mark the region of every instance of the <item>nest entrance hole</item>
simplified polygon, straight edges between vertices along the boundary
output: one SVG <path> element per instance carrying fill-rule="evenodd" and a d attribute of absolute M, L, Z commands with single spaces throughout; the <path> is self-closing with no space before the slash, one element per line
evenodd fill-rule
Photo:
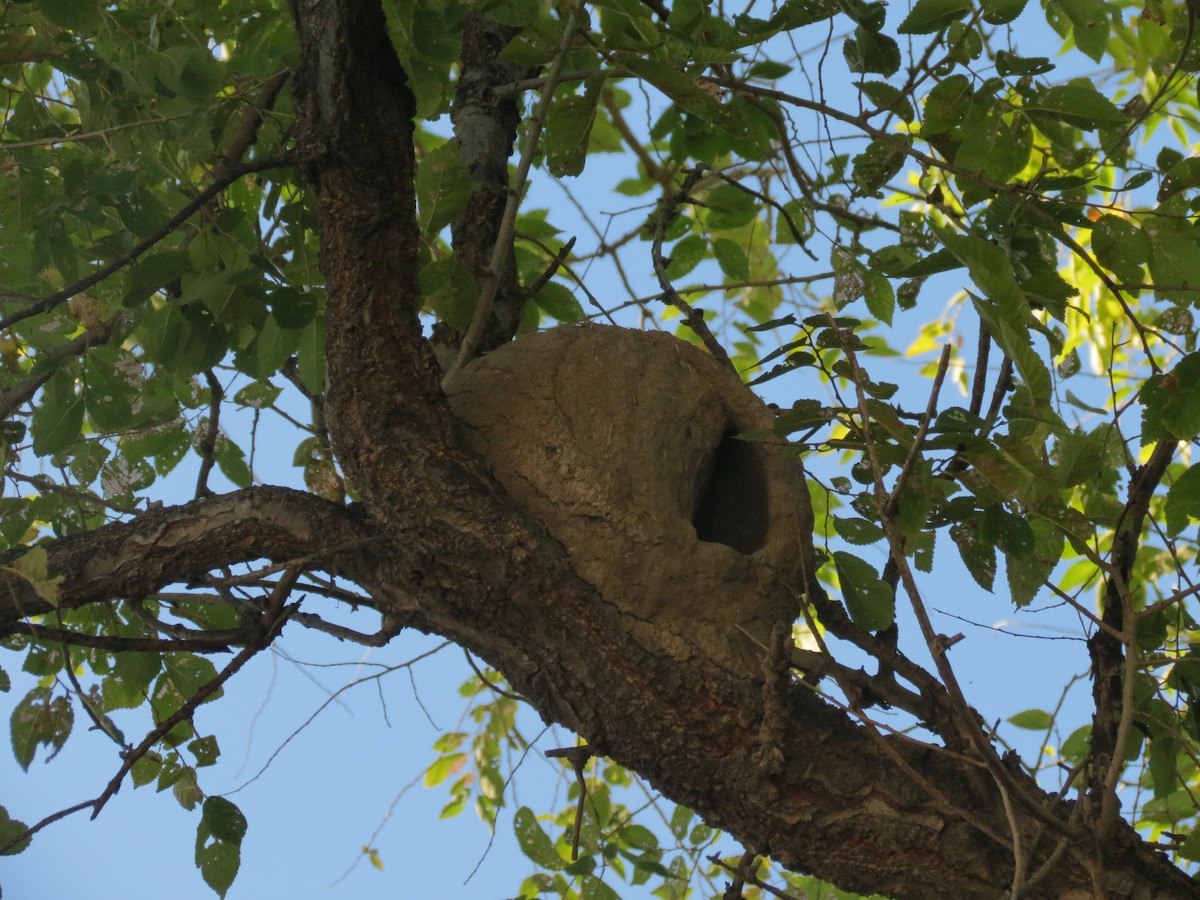
<path fill-rule="evenodd" d="M 766 472 L 758 447 L 754 442 L 738 439 L 736 430 L 731 428 L 726 430 L 718 446 L 706 479 L 700 483 L 693 524 L 699 540 L 724 544 L 746 555 L 759 551 L 765 544 L 768 527 L 768 492 Z"/>

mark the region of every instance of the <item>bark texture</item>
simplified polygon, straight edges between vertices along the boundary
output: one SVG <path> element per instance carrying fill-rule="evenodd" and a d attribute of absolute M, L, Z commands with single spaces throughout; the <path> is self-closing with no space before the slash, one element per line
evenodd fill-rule
<path fill-rule="evenodd" d="M 135 595 L 245 559 L 301 560 L 356 580 L 394 618 L 459 642 L 495 665 L 543 716 L 574 729 L 597 751 L 642 774 L 661 791 L 785 866 L 819 875 L 847 889 L 906 899 L 1012 897 L 1017 833 L 1027 875 L 1057 857 L 1022 897 L 1182 898 L 1199 896 L 1193 881 L 1121 824 L 1103 847 L 1082 840 L 1074 807 L 1044 794 L 1014 766 L 1009 775 L 1027 801 L 1003 797 L 996 777 L 976 758 L 875 731 L 786 675 L 786 660 L 750 642 L 727 654 L 707 639 L 680 641 L 679 619 L 618 592 L 609 578 L 563 550 L 576 539 L 512 487 L 502 487 L 475 451 L 488 449 L 480 435 L 527 397 L 543 374 L 507 368 L 508 383 L 468 382 L 455 399 L 471 428 L 456 420 L 441 392 L 436 364 L 418 320 L 417 241 L 413 191 L 412 100 L 375 0 L 293 0 L 303 64 L 297 76 L 311 179 L 318 194 L 328 289 L 329 423 L 339 460 L 365 503 L 361 512 L 293 492 L 263 489 L 210 498 L 49 545 L 49 571 L 64 576 L 64 603 L 75 605 Z M 795 508 L 796 543 L 762 564 L 778 576 L 749 611 L 707 610 L 696 581 L 682 586 L 672 606 L 723 639 L 741 617 L 756 623 L 763 638 L 801 593 L 819 594 L 804 508 Z M 4 571 L 0 623 L 48 609 L 22 580 Z M 709 540 L 743 569 L 758 552 Z M 628 384 L 615 375 L 604 387 L 618 408 Z M 674 497 L 696 524 L 696 494 Z M 688 461 L 698 482 L 707 462 L 699 456 Z M 694 559 L 677 571 L 680 578 L 702 571 Z M 473 391 L 485 411 L 466 412 Z M 695 420 L 698 430 L 725 424 Z"/>

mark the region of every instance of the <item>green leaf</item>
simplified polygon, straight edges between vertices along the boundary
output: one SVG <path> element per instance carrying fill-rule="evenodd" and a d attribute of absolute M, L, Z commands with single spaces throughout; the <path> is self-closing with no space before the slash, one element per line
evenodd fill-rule
<path fill-rule="evenodd" d="M 724 274 L 733 281 L 740 282 L 748 280 L 750 275 L 749 266 L 749 259 L 745 249 L 740 244 L 725 238 L 716 238 L 712 244 L 713 252 Z"/>
<path fill-rule="evenodd" d="M 177 775 L 171 786 L 173 794 L 176 800 L 184 809 L 192 810 L 201 802 L 203 795 L 199 788 L 194 768 L 184 766 Z"/>
<path fill-rule="evenodd" d="M 558 99 L 550 106 L 542 145 L 546 154 L 549 171 L 556 177 L 580 175 L 584 168 L 601 88 L 604 76 L 592 76 L 586 82 L 583 94 Z"/>
<path fill-rule="evenodd" d="M 897 28 L 899 34 L 931 34 L 968 15 L 972 9 L 971 0 L 917 0 L 909 14 Z"/>
<path fill-rule="evenodd" d="M 1148 262 L 1152 249 L 1150 240 L 1145 231 L 1129 218 L 1112 214 L 1105 214 L 1092 225 L 1091 245 L 1098 262 L 1116 275 L 1123 282 L 1131 284 L 1141 283 L 1143 276 L 1143 266 Z"/>
<path fill-rule="evenodd" d="M 1157 295 L 1179 301 L 1195 302 L 1200 296 L 1200 254 L 1194 252 L 1200 237 L 1200 230 L 1194 223 L 1169 216 L 1153 216 L 1144 221 L 1144 229 L 1149 241 L 1151 253 L 1149 264 L 1150 275 L 1155 285 Z"/>
<path fill-rule="evenodd" d="M 944 227 L 935 227 L 935 231 L 946 247 L 968 267 L 973 281 L 984 292 L 986 299 L 970 294 L 976 310 L 987 325 L 995 341 L 1015 363 L 1030 392 L 1039 404 L 1048 404 L 1051 391 L 1051 375 L 1045 363 L 1032 347 L 1031 332 L 1040 327 L 1023 292 L 1016 282 L 1012 262 L 1001 248 L 976 235 L 959 235 Z"/>
<path fill-rule="evenodd" d="M 1077 80 L 1067 84 L 1049 88 L 1039 94 L 1025 107 L 1028 112 L 1038 112 L 1049 115 L 1069 125 L 1087 130 L 1125 127 L 1129 122 L 1129 118 L 1087 82 Z"/>
<path fill-rule="evenodd" d="M 1177 478 L 1171 486 L 1166 499 L 1164 510 L 1168 536 L 1173 537 L 1178 535 L 1193 521 L 1200 521 L 1200 463 L 1190 467 Z"/>
<path fill-rule="evenodd" d="M 1200 432 L 1200 354 L 1192 353 L 1183 357 L 1171 372 L 1151 375 L 1144 383 L 1139 396 L 1142 403 L 1142 446 L 1161 440 L 1190 440 Z"/>
<path fill-rule="evenodd" d="M 907 96 L 897 88 L 885 82 L 879 81 L 859 81 L 854 84 L 876 104 L 880 110 L 895 113 L 905 122 L 912 122 L 915 118 L 915 113 L 912 105 Z"/>
<path fill-rule="evenodd" d="M 833 517 L 834 528 L 838 535 L 849 543 L 856 545 L 869 545 L 877 542 L 885 537 L 885 533 L 882 527 L 876 523 L 860 517 L 847 518 Z"/>
<path fill-rule="evenodd" d="M 66 576 L 50 576 L 48 570 L 48 556 L 44 546 L 35 546 L 17 558 L 6 568 L 26 580 L 41 598 L 54 606 L 58 606 L 61 595 L 61 585 Z"/>
<path fill-rule="evenodd" d="M 1024 557 L 1035 549 L 1035 538 L 1031 527 L 1024 517 L 1009 512 L 999 504 L 993 504 L 985 510 L 982 522 L 982 537 L 993 542 L 1006 553 Z"/>
<path fill-rule="evenodd" d="M 666 275 L 673 280 L 686 276 L 691 271 L 706 257 L 709 245 L 705 238 L 695 234 L 691 234 L 684 237 L 671 247 L 669 251 L 669 261 L 666 267 Z"/>
<path fill-rule="evenodd" d="M 6 808 L 0 805 L 0 845 L 6 844 L 18 835 L 27 830 L 28 826 L 22 821 L 11 818 Z M 33 837 L 27 837 L 8 850 L 3 855 L 16 855 L 27 849 Z"/>
<path fill-rule="evenodd" d="M 72 730 L 74 719 L 73 708 L 67 696 L 51 697 L 51 687 L 37 687 L 30 691 L 14 709 L 10 721 L 12 745 L 15 757 L 23 769 L 28 770 L 39 744 L 51 749 L 47 762 L 59 753 Z"/>
<path fill-rule="evenodd" d="M 727 230 L 739 228 L 753 221 L 758 211 L 756 199 L 752 195 L 730 184 L 723 184 L 711 191 L 704 201 L 704 206 L 708 208 L 707 225 L 713 230 Z"/>
<path fill-rule="evenodd" d="M 592 875 L 584 875 L 582 881 L 582 889 L 580 893 L 580 900 L 621 900 L 620 895 L 610 887 L 598 878 Z"/>
<path fill-rule="evenodd" d="M 888 627 L 894 619 L 894 597 L 891 589 L 880 580 L 874 567 L 857 557 L 844 551 L 834 551 L 833 557 L 845 603 L 851 618 L 858 626 L 868 630 L 877 631 Z"/>
<path fill-rule="evenodd" d="M 533 298 L 538 307 L 558 321 L 566 323 L 571 323 L 581 321 L 587 317 L 575 295 L 567 286 L 555 281 L 548 281 Z"/>
<path fill-rule="evenodd" d="M 783 204 L 783 211 L 776 217 L 775 228 L 775 242 L 781 244 L 793 244 L 802 243 L 811 237 L 813 231 L 812 220 L 808 209 L 800 199 L 792 199 Z"/>
<path fill-rule="evenodd" d="M 891 327 L 896 304 L 896 295 L 889 279 L 877 272 L 867 269 L 864 285 L 864 298 L 868 309 L 873 316 L 885 325 Z"/>
<path fill-rule="evenodd" d="M 187 748 L 195 758 L 195 766 L 204 767 L 214 765 L 217 761 L 220 755 L 219 747 L 217 739 L 213 734 L 194 740 L 188 744 Z"/>
<path fill-rule="evenodd" d="M 140 787 L 150 783 L 160 776 L 162 765 L 162 758 L 154 752 L 149 752 L 137 760 L 132 766 L 131 775 L 135 787 Z"/>
<path fill-rule="evenodd" d="M 1172 167 L 1164 176 L 1161 183 L 1157 198 L 1160 203 L 1177 194 L 1200 185 L 1200 157 L 1192 157 L 1183 160 Z"/>
<path fill-rule="evenodd" d="M 1010 23 L 1020 16 L 1029 0 L 983 0 L 983 20 L 987 23 L 993 25 L 1002 25 Z"/>
<path fill-rule="evenodd" d="M 298 368 L 301 379 L 309 391 L 315 395 L 324 392 L 326 363 L 325 354 L 325 321 L 323 317 L 316 317 L 302 332 L 297 352 Z"/>
<path fill-rule="evenodd" d="M 514 830 L 520 847 L 523 853 L 541 868 L 553 870 L 565 869 L 568 864 L 557 851 L 550 839 L 537 821 L 535 814 L 527 807 L 522 807 L 514 814 Z"/>
<path fill-rule="evenodd" d="M 955 158 L 955 165 L 972 172 L 978 172 L 989 180 L 1004 184 L 1024 169 L 1029 160 L 1033 145 L 1031 128 L 1023 117 L 1015 115 L 1008 118 L 991 109 L 981 121 L 971 121 Z"/>
<path fill-rule="evenodd" d="M 455 220 L 465 207 L 470 193 L 471 183 L 470 175 L 460 156 L 458 141 L 448 139 L 420 160 L 415 180 L 418 208 L 418 219 L 422 232 L 428 236 L 435 234 Z"/>
<path fill-rule="evenodd" d="M 1028 523 L 1034 534 L 1034 548 L 1032 553 L 1006 553 L 1006 569 L 1011 599 L 1019 608 L 1028 605 L 1049 577 L 1061 558 L 1065 539 L 1063 533 L 1054 523 L 1042 518 L 1032 518 Z"/>
<path fill-rule="evenodd" d="M 237 845 L 222 841 L 216 841 L 197 849 L 196 862 L 206 884 L 220 897 L 224 898 L 236 877 L 240 866 L 240 849 Z"/>
<path fill-rule="evenodd" d="M 240 846 L 247 830 L 247 820 L 241 811 L 235 804 L 223 797 L 215 796 L 205 799 L 202 810 L 202 820 L 211 835 L 218 840 L 227 842 L 235 846 Z"/>
<path fill-rule="evenodd" d="M 902 168 L 907 158 L 908 143 L 900 139 L 877 139 L 870 142 L 863 152 L 853 158 L 852 179 L 863 194 L 872 195 L 887 184 Z"/>
<path fill-rule="evenodd" d="M 1039 709 L 1029 709 L 1014 715 L 1006 720 L 1011 724 L 1021 729 L 1039 731 L 1046 731 L 1054 724 L 1054 717 L 1049 713 Z"/>
<path fill-rule="evenodd" d="M 1099 63 L 1107 50 L 1110 28 L 1108 17 L 1111 4 L 1103 0 L 1059 0 L 1058 5 L 1073 24 L 1072 35 L 1077 47 L 1095 62 Z"/>
<path fill-rule="evenodd" d="M 189 699 L 215 678 L 217 673 L 214 664 L 207 658 L 190 653 L 174 653 L 164 656 L 165 677 L 184 699 Z M 209 703 L 220 696 L 219 690 L 205 700 Z"/>
<path fill-rule="evenodd" d="M 963 74 L 953 74 L 936 84 L 926 97 L 924 107 L 924 117 L 921 127 L 921 135 L 928 136 L 943 134 L 964 121 L 971 108 L 974 95 L 971 83 Z"/>
<path fill-rule="evenodd" d="M 996 551 L 993 543 L 982 538 L 976 523 L 956 523 L 950 527 L 950 534 L 968 571 L 979 586 L 990 592 L 993 588 L 997 567 Z"/>
<path fill-rule="evenodd" d="M 888 36 L 859 27 L 855 32 L 854 37 L 846 39 L 843 45 L 843 55 L 851 71 L 864 74 L 869 73 L 891 76 L 899 70 L 901 62 L 901 56 L 899 47 L 895 40 Z"/>
<path fill-rule="evenodd" d="M 42 399 L 34 412 L 31 425 L 34 452 L 39 456 L 47 456 L 66 449 L 79 438 L 84 414 L 84 398 L 76 389 L 73 376 L 64 369 L 53 375 L 44 389 Z"/>

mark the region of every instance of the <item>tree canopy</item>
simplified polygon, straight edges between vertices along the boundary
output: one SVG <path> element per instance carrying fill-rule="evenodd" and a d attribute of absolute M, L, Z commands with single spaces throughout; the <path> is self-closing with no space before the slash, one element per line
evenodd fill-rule
<path fill-rule="evenodd" d="M 222 739 L 196 726 L 195 711 L 238 689 L 237 672 L 289 630 L 381 648 L 408 629 L 440 635 L 478 659 L 468 724 L 436 741 L 425 783 L 449 788 L 448 816 L 473 806 L 489 827 L 514 828 L 533 874 L 510 890 L 521 897 L 800 896 L 821 886 L 897 898 L 1193 897 L 1200 850 L 1200 636 L 1194 575 L 1200 480 L 1191 452 L 1200 435 L 1200 250 L 1196 3 L 1023 0 L 786 0 L 713 5 L 691 0 L 289 0 L 14 0 L 0 9 L 0 416 L 4 485 L 0 503 L 0 689 L 10 694 L 12 750 L 23 769 L 91 728 L 113 749 L 96 757 L 96 797 L 61 811 L 2 797 L 0 853 L 19 854 L 69 814 L 99 815 L 118 789 L 168 790 L 195 819 L 198 875 L 221 897 L 232 889 L 254 813 L 205 784 Z M 1003 723 L 955 673 L 972 607 L 964 582 L 999 596 L 1022 622 L 1069 625 L 1083 670 Z M 565 808 L 501 810 L 513 801 L 506 752 L 531 748 L 515 721 L 522 704 L 580 739 L 551 753 L 574 783 Z M 660 796 L 658 819 L 640 817 L 626 789 L 637 778 Z M 741 843 L 745 855 L 706 857 L 714 828 Z"/>

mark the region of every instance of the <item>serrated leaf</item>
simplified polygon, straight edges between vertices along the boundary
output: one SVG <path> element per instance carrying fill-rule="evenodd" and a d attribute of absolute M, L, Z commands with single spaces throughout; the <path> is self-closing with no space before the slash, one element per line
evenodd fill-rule
<path fill-rule="evenodd" d="M 857 73 L 882 75 L 886 77 L 894 74 L 900 69 L 901 57 L 899 46 L 890 36 L 858 27 L 853 37 L 847 39 L 843 44 L 843 55 L 851 71 Z"/>
<path fill-rule="evenodd" d="M 722 184 L 709 193 L 704 202 L 704 206 L 708 208 L 707 223 L 710 228 L 716 230 L 729 230 L 742 227 L 754 219 L 758 210 L 757 201 L 753 196 L 729 184 Z"/>
<path fill-rule="evenodd" d="M 850 553 L 835 550 L 833 557 L 845 603 L 851 618 L 857 626 L 873 631 L 881 630 L 891 625 L 894 618 L 894 597 L 892 591 L 879 577 L 874 567 Z"/>
<path fill-rule="evenodd" d="M 216 839 L 240 846 L 248 827 L 247 820 L 241 811 L 235 804 L 223 797 L 215 796 L 205 799 L 202 810 L 202 819 L 210 834 Z"/>
<path fill-rule="evenodd" d="M 574 294 L 567 286 L 555 281 L 548 281 L 535 295 L 534 300 L 538 307 L 560 322 L 569 323 L 577 322 L 586 318 L 586 314 Z"/>
<path fill-rule="evenodd" d="M 173 794 L 177 802 L 185 809 L 192 810 L 203 800 L 203 794 L 199 788 L 194 768 L 184 766 L 177 774 L 171 786 Z"/>
<path fill-rule="evenodd" d="M 883 528 L 876 523 L 860 517 L 843 518 L 834 516 L 833 521 L 834 528 L 838 535 L 849 543 L 862 546 L 871 544 L 883 539 L 885 535 Z"/>
<path fill-rule="evenodd" d="M 196 861 L 205 882 L 219 897 L 224 898 L 236 877 L 240 866 L 240 848 L 228 842 L 218 840 L 198 849 L 196 855 Z"/>
<path fill-rule="evenodd" d="M 970 127 L 963 126 L 966 133 L 955 157 L 955 165 L 972 172 L 977 172 L 993 182 L 1006 183 L 1023 169 L 1028 162 L 1033 146 L 1032 133 L 1026 120 L 1021 116 L 1005 117 L 993 109 L 980 121 L 971 120 Z"/>
<path fill-rule="evenodd" d="M 192 740 L 186 748 L 195 758 L 195 766 L 200 767 L 214 765 L 220 756 L 220 752 L 217 739 L 213 734 Z"/>
<path fill-rule="evenodd" d="M 1034 549 L 1031 553 L 1020 554 L 1006 553 L 1006 570 L 1011 599 L 1019 608 L 1028 605 L 1049 577 L 1061 557 L 1065 539 L 1063 532 L 1053 523 L 1043 518 L 1035 518 L 1027 522 L 1035 537 Z"/>
<path fill-rule="evenodd" d="M 995 546 L 981 537 L 974 523 L 963 522 L 951 525 L 950 534 L 968 571 L 979 586 L 988 591 L 992 591 L 997 568 L 997 562 Z"/>
<path fill-rule="evenodd" d="M 684 237 L 669 249 L 669 262 L 666 268 L 666 275 L 672 280 L 684 277 L 704 259 L 708 251 L 708 242 L 701 236 L 692 234 Z"/>
<path fill-rule="evenodd" d="M 583 94 L 558 99 L 551 105 L 542 142 L 546 154 L 548 170 L 556 177 L 579 175 L 584 170 L 592 128 L 595 121 L 602 77 L 594 77 L 587 80 Z"/>
<path fill-rule="evenodd" d="M 928 136 L 944 133 L 964 121 L 971 107 L 974 94 L 971 82 L 962 74 L 953 74 L 935 85 L 926 97 L 924 107 L 924 116 L 921 127 L 922 134 Z"/>
<path fill-rule="evenodd" d="M 1200 432 L 1200 354 L 1192 353 L 1182 357 L 1171 372 L 1151 375 L 1144 383 L 1139 395 L 1142 405 L 1142 446 L 1161 440 L 1190 440 Z"/>
<path fill-rule="evenodd" d="M 593 875 L 583 875 L 580 900 L 621 900 L 620 895 L 605 883 Z"/>
<path fill-rule="evenodd" d="M 1092 225 L 1091 245 L 1098 262 L 1128 284 L 1139 283 L 1142 279 L 1143 267 L 1149 259 L 1152 249 L 1150 240 L 1145 231 L 1129 218 L 1106 213 Z"/>
<path fill-rule="evenodd" d="M 897 139 L 877 139 L 870 142 L 862 153 L 857 154 L 853 160 L 852 176 L 855 184 L 863 194 L 872 195 L 887 184 L 901 169 L 907 157 L 907 143 Z"/>
<path fill-rule="evenodd" d="M 53 759 L 62 748 L 72 729 L 74 720 L 73 710 L 70 700 L 66 696 L 52 697 L 50 687 L 39 687 L 30 691 L 14 709 L 10 721 L 12 745 L 15 757 L 23 769 L 28 770 L 38 745 L 43 745 L 51 749 L 48 759 Z"/>
<path fill-rule="evenodd" d="M 1181 533 L 1188 525 L 1190 521 L 1200 521 L 1200 463 L 1192 466 L 1180 475 L 1171 486 L 1166 499 L 1164 511 L 1168 535 L 1174 537 Z"/>
<path fill-rule="evenodd" d="M 972 9 L 971 0 L 917 0 L 909 14 L 896 29 L 901 34 L 931 34 L 968 15 Z"/>
<path fill-rule="evenodd" d="M 514 816 L 514 830 L 520 847 L 523 853 L 542 869 L 561 870 L 566 868 L 568 864 L 557 851 L 552 842 L 538 822 L 534 813 L 527 807 L 521 807 Z"/>
<path fill-rule="evenodd" d="M 153 781 L 160 776 L 162 766 L 162 758 L 154 752 L 149 752 L 134 762 L 131 771 L 131 777 L 135 787 L 141 787 Z"/>
<path fill-rule="evenodd" d="M 12 562 L 7 568 L 27 581 L 41 599 L 57 607 L 61 597 L 61 586 L 66 576 L 50 576 L 48 570 L 48 557 L 45 547 L 39 545 L 30 549 Z"/>
<path fill-rule="evenodd" d="M 723 272 L 727 277 L 736 282 L 746 281 L 749 277 L 749 258 L 744 248 L 734 241 L 724 238 L 718 238 L 712 242 L 713 252 Z"/>
<path fill-rule="evenodd" d="M 983 20 L 989 24 L 994 25 L 1008 24 L 1018 18 L 1029 0 L 983 0 Z"/>
<path fill-rule="evenodd" d="M 28 825 L 22 821 L 11 818 L 6 808 L 0 805 L 0 845 L 6 844 L 28 829 Z M 16 855 L 26 850 L 32 840 L 31 836 L 26 838 L 7 850 L 4 855 Z"/>
<path fill-rule="evenodd" d="M 1027 111 L 1047 114 L 1069 125 L 1087 130 L 1123 127 L 1129 123 L 1129 118 L 1091 85 L 1077 80 L 1067 84 L 1048 88 L 1026 105 Z"/>
<path fill-rule="evenodd" d="M 915 114 L 913 107 L 907 96 L 897 88 L 885 82 L 879 81 L 860 81 L 853 83 L 873 101 L 880 110 L 896 113 L 904 122 L 910 122 L 914 120 Z"/>
<path fill-rule="evenodd" d="M 40 456 L 47 456 L 66 449 L 79 437 L 82 426 L 85 406 L 82 394 L 76 391 L 73 377 L 66 370 L 55 373 L 43 390 L 41 401 L 34 410 L 31 426 L 34 453 Z"/>

